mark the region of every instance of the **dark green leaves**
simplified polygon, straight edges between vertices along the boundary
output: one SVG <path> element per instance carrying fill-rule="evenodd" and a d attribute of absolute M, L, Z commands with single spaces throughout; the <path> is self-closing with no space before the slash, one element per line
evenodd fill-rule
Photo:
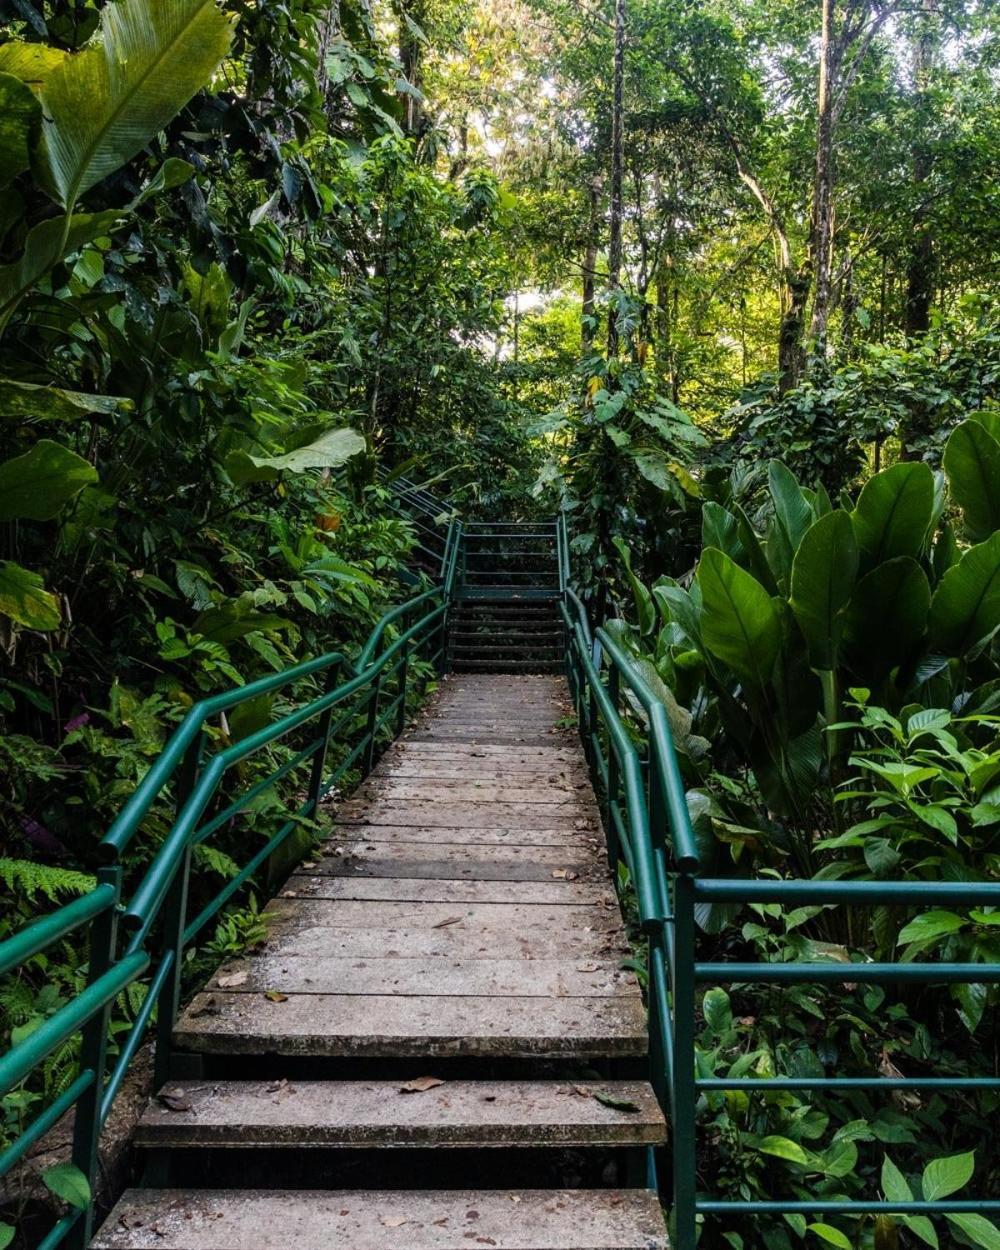
<path fill-rule="evenodd" d="M 846 614 L 844 638 L 852 668 L 866 679 L 874 682 L 911 657 L 925 633 L 931 600 L 931 591 L 926 574 L 914 558 L 901 557 L 886 562 L 871 571 L 857 583 Z"/>
<path fill-rule="evenodd" d="M 28 168 L 34 133 L 41 120 L 41 109 L 35 97 L 29 88 L 15 77 L 5 73 L 0 73 L 0 187 L 5 186 L 19 173 Z"/>
<path fill-rule="evenodd" d="M 801 540 L 793 561 L 791 584 L 791 607 L 806 641 L 812 667 L 828 670 L 836 665 L 844 619 L 844 612 L 852 593 L 857 575 L 859 559 L 851 517 L 841 509 L 823 515 L 808 529 Z"/>
<path fill-rule="evenodd" d="M 946 572 L 933 596 L 930 612 L 930 633 L 932 643 L 951 655 L 960 656 L 992 633 L 1000 623 L 1000 533 L 996 533 L 989 540 L 966 551 L 960 561 Z"/>
<path fill-rule="evenodd" d="M 704 552 L 698 568 L 697 579 L 703 597 L 702 638 L 706 648 L 741 677 L 759 687 L 765 685 L 770 679 L 778 653 L 781 635 L 780 616 L 776 604 L 756 579 L 743 570 L 721 551 L 710 548 Z"/>
<path fill-rule="evenodd" d="M 1000 528 L 1000 445 L 981 421 L 966 420 L 952 432 L 944 452 L 943 463 L 953 498 L 963 509 L 966 532 L 972 541 L 981 541 Z"/>
<path fill-rule="evenodd" d="M 866 569 L 897 557 L 919 555 L 925 542 L 932 517 L 934 501 L 934 477 L 929 467 L 922 463 L 900 463 L 870 478 L 861 492 L 853 517 L 858 546 Z"/>

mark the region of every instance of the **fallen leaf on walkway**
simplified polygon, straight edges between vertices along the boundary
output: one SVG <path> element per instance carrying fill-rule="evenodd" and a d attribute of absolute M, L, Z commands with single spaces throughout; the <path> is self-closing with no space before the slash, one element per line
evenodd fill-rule
<path fill-rule="evenodd" d="M 226 989 L 235 988 L 244 984 L 248 979 L 248 975 L 247 971 L 241 971 L 234 973 L 219 977 L 217 983 L 220 988 Z"/>
<path fill-rule="evenodd" d="M 381 1223 L 386 1227 L 392 1229 L 399 1228 L 409 1222 L 408 1217 L 400 1216 L 387 1217 L 382 1218 Z"/>
<path fill-rule="evenodd" d="M 276 1003 L 281 1003 L 288 1000 L 288 995 L 276 990 L 265 991 L 264 996 L 268 1001 Z"/>
<path fill-rule="evenodd" d="M 618 1098 L 602 1090 L 596 1090 L 593 1095 L 596 1101 L 604 1105 L 614 1109 L 626 1112 L 635 1113 L 639 1112 L 640 1108 L 638 1104 L 633 1101 L 626 1099 Z"/>
<path fill-rule="evenodd" d="M 461 922 L 463 918 L 462 916 L 452 916 L 444 919 L 431 927 L 438 929 L 457 923 Z"/>
<path fill-rule="evenodd" d="M 399 1092 L 406 1094 L 411 1093 L 425 1092 L 431 1089 L 442 1085 L 445 1083 L 442 1079 L 431 1076 L 419 1077 L 405 1083 L 399 1087 Z"/>
<path fill-rule="evenodd" d="M 171 1111 L 180 1112 L 192 1110 L 192 1103 L 186 1092 L 180 1088 L 161 1092 L 158 1096 L 160 1102 Z"/>

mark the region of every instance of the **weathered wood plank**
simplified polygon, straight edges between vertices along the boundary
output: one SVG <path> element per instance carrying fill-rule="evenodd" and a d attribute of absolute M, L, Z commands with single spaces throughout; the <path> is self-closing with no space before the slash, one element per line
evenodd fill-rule
<path fill-rule="evenodd" d="M 336 818 L 339 824 L 364 822 L 373 825 L 389 825 L 476 829 L 487 828 L 536 829 L 578 829 L 589 824 L 596 825 L 598 817 L 596 806 L 584 803 L 577 795 L 570 795 L 560 804 L 535 804 L 529 805 L 507 802 L 476 803 L 447 800 L 411 800 L 379 799 L 370 801 L 346 802 L 337 809 Z"/>
<path fill-rule="evenodd" d="M 290 898 L 283 895 L 268 903 L 266 913 L 274 931 L 286 931 L 291 927 L 381 931 L 387 934 L 402 930 L 422 931 L 461 928 L 470 942 L 493 932 L 512 932 L 539 941 L 559 931 L 592 932 L 620 931 L 620 918 L 615 912 L 588 906 L 560 908 L 558 917 L 554 917 L 552 907 L 544 904 L 440 903 L 416 903 L 400 901 L 373 902 L 349 900 L 330 900 L 306 896 Z"/>
<path fill-rule="evenodd" d="M 175 1082 L 170 1084 L 171 1104 L 187 1103 L 181 1111 L 154 1100 L 137 1128 L 136 1143 L 144 1147 L 179 1148 L 222 1146 L 249 1147 L 463 1147 L 612 1147 L 662 1144 L 665 1137 L 664 1118 L 648 1083 L 634 1081 L 561 1083 L 556 1081 L 450 1081 L 421 1092 L 404 1092 L 400 1082 L 318 1082 L 236 1081 L 217 1084 Z M 630 1111 L 619 1110 L 593 1096 L 598 1093 L 634 1108 Z"/>
<path fill-rule="evenodd" d="M 486 827 L 475 828 L 464 825 L 414 826 L 386 823 L 370 824 L 362 821 L 338 823 L 334 827 L 330 842 L 347 850 L 363 844 L 393 843 L 401 846 L 411 844 L 463 845 L 471 849 L 499 845 L 515 845 L 527 847 L 553 846 L 571 848 L 581 845 L 585 848 L 597 840 L 592 828 L 577 829 L 573 825 L 551 828 Z"/>
<path fill-rule="evenodd" d="M 211 994 L 199 994 L 177 1022 L 174 1041 L 180 1048 L 203 1053 L 389 1057 L 541 1057 L 570 1055 L 581 1058 L 645 1055 L 647 1044 L 645 1016 L 638 996 L 558 998 L 513 997 L 293 994 L 276 1003 L 261 995 L 217 990 Z"/>
<path fill-rule="evenodd" d="M 618 960 L 455 958 L 332 958 L 321 955 L 292 956 L 282 951 L 265 952 L 228 962 L 218 970 L 206 987 L 208 994 L 223 989 L 233 992 L 259 994 L 274 990 L 286 993 L 320 993 L 362 995 L 481 996 L 522 997 L 601 997 L 639 994 L 633 974 L 620 970 Z"/>
<path fill-rule="evenodd" d="M 669 1250 L 661 1210 L 654 1193 L 640 1190 L 408 1191 L 179 1191 L 143 1189 L 127 1191 L 92 1244 L 94 1250 L 262 1250 L 265 1229 L 267 1250 L 462 1250 L 489 1245 L 496 1250 Z"/>
<path fill-rule="evenodd" d="M 586 882 L 553 877 L 546 881 L 468 881 L 365 877 L 351 878 L 317 875 L 314 870 L 304 869 L 288 879 L 287 886 L 299 893 L 319 898 L 450 903 L 509 903 L 617 907 L 613 892 L 604 882 Z"/>
<path fill-rule="evenodd" d="M 397 877 L 478 881 L 547 881 L 557 878 L 553 875 L 574 872 L 579 879 L 607 880 L 607 863 L 582 845 L 578 847 L 445 844 L 352 843 L 348 846 L 341 842 L 330 845 L 343 853 L 324 856 L 318 863 L 315 873 L 343 876 Z"/>

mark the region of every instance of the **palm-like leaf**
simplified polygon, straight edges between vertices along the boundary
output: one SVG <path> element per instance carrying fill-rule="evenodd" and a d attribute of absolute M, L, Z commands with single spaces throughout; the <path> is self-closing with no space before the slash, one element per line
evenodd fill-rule
<path fill-rule="evenodd" d="M 44 77 L 40 90 L 45 119 L 38 155 L 38 177 L 49 194 L 69 211 L 81 195 L 136 155 L 211 77 L 230 46 L 233 20 L 221 11 L 214 0 L 119 0 L 103 9 L 100 37 L 78 55 L 67 57 Z"/>

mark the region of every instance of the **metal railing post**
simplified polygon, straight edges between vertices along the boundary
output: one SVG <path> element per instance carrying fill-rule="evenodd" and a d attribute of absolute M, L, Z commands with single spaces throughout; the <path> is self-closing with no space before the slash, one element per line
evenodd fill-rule
<path fill-rule="evenodd" d="M 372 680 L 371 693 L 369 698 L 366 734 L 367 738 L 362 761 L 362 777 L 369 776 L 374 764 L 375 752 L 376 727 L 378 716 L 382 674 L 380 670 Z"/>
<path fill-rule="evenodd" d="M 606 823 L 608 856 L 609 864 L 613 873 L 617 872 L 618 861 L 621 857 L 621 849 L 617 826 L 613 814 L 615 805 L 620 803 L 621 795 L 621 775 L 618 757 L 612 743 L 611 726 L 607 725 L 607 757 L 608 763 L 607 786 L 607 818 Z M 620 694 L 620 678 L 617 668 L 612 665 L 609 670 L 608 679 L 608 694 L 613 708 L 617 716 Z"/>
<path fill-rule="evenodd" d="M 332 705 L 325 710 L 320 719 L 319 732 L 322 741 L 313 758 L 307 793 L 309 804 L 309 815 L 314 819 L 322 797 L 323 779 L 329 745 L 330 732 L 333 719 L 334 709 Z M 338 660 L 328 671 L 324 692 L 329 695 L 337 687 L 342 662 Z"/>
<path fill-rule="evenodd" d="M 673 1237 L 676 1250 L 696 1250 L 696 1111 L 695 1028 L 695 943 L 694 880 L 685 874 L 677 874 L 674 880 L 674 933 L 672 979 L 673 1037 L 673 1110 L 674 1114 L 673 1163 Z"/>
<path fill-rule="evenodd" d="M 94 1190 L 97 1178 L 101 1127 L 101 1107 L 107 1059 L 107 1045 L 112 1003 L 108 1002 L 83 1028 L 81 1037 L 80 1072 L 93 1071 L 94 1078 L 77 1103 L 73 1130 L 72 1161 L 86 1178 L 90 1191 L 90 1201 L 67 1236 L 66 1243 L 70 1250 L 85 1250 L 92 1238 L 94 1211 Z M 101 868 L 96 876 L 99 885 L 111 884 L 115 891 L 115 903 L 95 918 L 91 927 L 87 984 L 91 985 L 110 969 L 115 959 L 122 870 L 120 866 Z"/>
<path fill-rule="evenodd" d="M 408 684 L 408 671 L 411 647 L 411 643 L 407 642 L 403 648 L 399 687 L 399 705 L 396 720 L 396 736 L 401 735 L 406 725 L 406 707 Z"/>
<path fill-rule="evenodd" d="M 173 1025 L 179 1007 L 182 981 L 184 942 L 191 860 L 191 850 L 189 846 L 184 853 L 170 886 L 164 905 L 164 923 L 161 958 L 172 957 L 173 961 L 158 998 L 154 1067 L 154 1092 L 170 1079 Z M 178 775 L 175 814 L 180 816 L 197 782 L 202 762 L 205 736 L 202 728 L 187 748 Z"/>

